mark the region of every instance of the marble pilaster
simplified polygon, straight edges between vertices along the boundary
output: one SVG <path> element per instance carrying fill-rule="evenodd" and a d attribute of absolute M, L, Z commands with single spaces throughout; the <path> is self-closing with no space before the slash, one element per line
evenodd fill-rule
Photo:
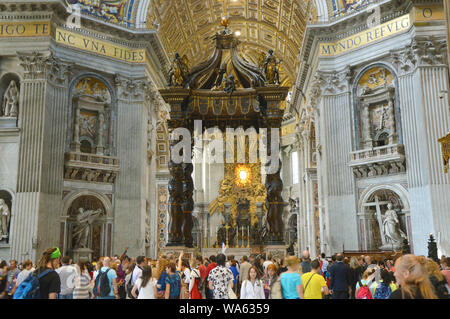
<path fill-rule="evenodd" d="M 351 111 L 350 76 L 350 70 L 347 68 L 341 71 L 325 72 L 318 73 L 321 80 L 322 95 L 318 109 L 320 118 L 317 130 L 319 154 L 320 160 L 318 164 L 319 196 L 319 205 L 326 220 L 325 224 L 327 229 L 324 235 L 328 237 L 328 249 L 333 253 L 344 249 L 358 249 L 357 232 L 353 172 L 348 166 L 352 149 Z M 346 229 L 350 231 L 342 232 L 342 229 Z M 323 203 L 321 198 L 326 199 Z"/>
<path fill-rule="evenodd" d="M 145 79 L 136 79 L 117 75 L 115 79 L 116 84 L 118 107 L 117 144 L 117 155 L 120 159 L 120 171 L 116 179 L 114 224 L 121 227 L 114 227 L 113 251 L 121 251 L 125 246 L 129 246 L 128 253 L 132 256 L 144 255 L 145 251 L 144 241 L 145 235 L 146 198 L 147 140 L 148 112 L 145 101 L 148 84 Z"/>
<path fill-rule="evenodd" d="M 35 259 L 45 249 L 59 244 L 59 228 L 57 223 L 59 219 L 62 208 L 61 194 L 63 181 L 62 176 L 64 161 L 64 151 L 66 104 L 68 93 L 68 77 L 70 66 L 52 57 L 52 52 L 24 52 L 18 54 L 22 66 L 24 70 L 24 78 L 21 83 L 20 96 L 21 113 L 19 119 L 19 126 L 22 130 L 21 134 L 19 152 L 19 163 L 17 183 L 17 195 L 14 204 L 14 215 L 11 221 L 12 238 L 11 243 L 11 256 L 21 261 L 27 258 Z"/>
<path fill-rule="evenodd" d="M 448 71 L 445 39 L 436 37 L 424 38 L 419 37 L 412 40 L 411 44 L 400 50 L 393 52 L 392 56 L 399 72 L 399 84 L 400 106 L 402 113 L 402 124 L 404 131 L 405 154 L 408 159 L 407 177 L 410 195 L 412 238 L 412 249 L 415 254 L 427 254 L 427 240 L 429 233 L 433 233 L 439 239 L 438 246 L 442 254 L 450 254 L 450 222 L 448 216 L 448 207 L 450 207 L 450 199 L 446 194 L 450 193 L 450 177 L 444 173 L 443 165 L 440 159 L 441 154 L 437 140 L 446 134 L 450 125 L 450 112 L 445 100 L 439 97 L 441 91 L 448 91 Z"/>

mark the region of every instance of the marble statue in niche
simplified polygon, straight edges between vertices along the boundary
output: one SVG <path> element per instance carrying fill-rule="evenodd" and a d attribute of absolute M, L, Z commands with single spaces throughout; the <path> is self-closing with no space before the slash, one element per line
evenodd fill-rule
<path fill-rule="evenodd" d="M 99 216 L 103 213 L 103 209 L 91 210 L 86 210 L 80 207 L 77 214 L 75 223 L 73 228 L 72 241 L 72 246 L 75 248 L 88 248 L 88 240 L 91 233 L 91 229 L 93 224 Z"/>
<path fill-rule="evenodd" d="M 91 112 L 82 111 L 80 115 L 79 122 L 80 120 L 80 135 L 83 136 L 87 136 L 93 140 L 95 140 L 95 139 L 97 132 L 96 125 L 97 127 L 97 118 L 96 114 L 90 113 Z"/>
<path fill-rule="evenodd" d="M 77 152 L 88 153 L 94 153 L 102 155 L 108 152 L 110 140 L 111 106 L 110 108 L 111 97 L 105 84 L 96 78 L 89 77 L 81 79 L 75 86 L 74 93 L 74 104 L 73 108 L 74 119 L 73 130 L 72 149 Z"/>
<path fill-rule="evenodd" d="M 3 101 L 0 115 L 3 117 L 17 117 L 18 113 L 19 101 L 19 91 L 17 87 L 16 83 L 13 79 L 8 86 L 7 90 L 5 92 L 3 97 Z"/>
<path fill-rule="evenodd" d="M 390 190 L 382 189 L 375 192 L 369 197 L 368 201 L 363 204 L 367 208 L 367 213 L 363 219 L 367 222 L 368 228 L 365 229 L 365 233 L 370 235 L 369 236 L 367 244 L 368 245 L 367 249 L 378 249 L 386 251 L 402 249 L 404 239 L 408 239 L 406 233 L 404 230 L 406 226 L 408 218 L 402 210 L 404 209 L 404 205 L 398 195 Z"/>
<path fill-rule="evenodd" d="M 358 83 L 357 90 L 357 100 L 359 112 L 359 129 L 361 136 L 361 143 L 363 148 L 369 148 L 389 145 L 397 143 L 396 119 L 395 110 L 395 89 L 393 76 L 388 69 L 380 67 L 375 67 L 365 72 L 361 77 Z"/>
<path fill-rule="evenodd" d="M 10 216 L 11 216 L 9 208 L 4 199 L 0 198 L 0 240 L 7 239 L 9 236 L 9 226 Z"/>
<path fill-rule="evenodd" d="M 401 247 L 403 240 L 407 238 L 406 234 L 401 230 L 400 225 L 396 211 L 392 209 L 392 203 L 387 203 L 387 210 L 384 215 L 383 220 L 383 237 L 384 235 L 386 245 L 391 245 L 395 247 Z"/>

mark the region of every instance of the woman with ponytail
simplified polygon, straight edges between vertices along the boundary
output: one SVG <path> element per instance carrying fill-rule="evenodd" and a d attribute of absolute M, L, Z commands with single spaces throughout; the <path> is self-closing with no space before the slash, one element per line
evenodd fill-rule
<path fill-rule="evenodd" d="M 426 258 L 422 256 L 416 256 L 409 254 L 401 257 L 396 261 L 395 266 L 396 269 L 394 275 L 400 288 L 392 292 L 390 299 L 437 299 L 437 298 L 425 267 L 426 263 Z"/>
<path fill-rule="evenodd" d="M 59 275 L 54 271 L 59 267 L 61 254 L 58 248 L 49 248 L 43 252 L 43 254 L 38 263 L 37 268 L 35 272 L 38 276 L 45 272 L 45 275 L 39 278 L 39 283 L 40 299 L 57 299 L 57 295 L 61 292 L 60 291 L 61 284 Z"/>

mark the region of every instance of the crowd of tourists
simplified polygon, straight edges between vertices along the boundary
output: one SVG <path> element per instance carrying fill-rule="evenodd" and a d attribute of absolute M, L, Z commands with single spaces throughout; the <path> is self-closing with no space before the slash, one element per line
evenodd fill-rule
<path fill-rule="evenodd" d="M 101 257 L 95 262 L 75 262 L 68 256 L 62 256 L 58 248 L 50 248 L 45 251 L 36 265 L 29 259 L 18 265 L 15 260 L 0 262 L 0 298 L 5 299 L 330 299 L 448 299 L 450 280 L 450 258 L 443 256 L 438 262 L 422 256 L 404 255 L 395 260 L 391 259 L 375 260 L 370 256 L 346 257 L 342 254 L 336 254 L 327 259 L 324 254 L 311 261 L 308 250 L 302 252 L 301 259 L 291 255 L 284 258 L 274 258 L 270 255 L 256 255 L 244 256 L 237 261 L 233 255 L 193 256 L 187 259 L 182 251 L 178 257 L 172 254 L 162 255 L 156 260 L 139 256 L 133 259 L 127 255 L 127 248 L 121 256 Z"/>

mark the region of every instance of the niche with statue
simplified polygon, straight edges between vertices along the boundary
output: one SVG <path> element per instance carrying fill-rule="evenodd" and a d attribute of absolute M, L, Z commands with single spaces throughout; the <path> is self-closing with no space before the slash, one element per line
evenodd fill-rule
<path fill-rule="evenodd" d="M 357 115 L 358 130 L 360 138 L 359 143 L 360 149 L 369 149 L 375 147 L 381 147 L 391 145 L 398 143 L 397 120 L 395 100 L 395 87 L 392 74 L 388 69 L 381 67 L 376 67 L 370 69 L 363 74 L 358 83 L 357 92 Z"/>
<path fill-rule="evenodd" d="M 17 127 L 20 105 L 20 79 L 16 74 L 8 73 L 3 76 L 0 81 L 0 95 L 1 99 L 0 110 L 0 127 Z"/>
<path fill-rule="evenodd" d="M 72 111 L 73 117 L 71 151 L 79 153 L 88 153 L 102 155 L 108 155 L 110 142 L 111 112 L 111 96 L 105 84 L 96 78 L 90 77 L 82 79 L 75 85 L 72 102 L 73 107 Z"/>

